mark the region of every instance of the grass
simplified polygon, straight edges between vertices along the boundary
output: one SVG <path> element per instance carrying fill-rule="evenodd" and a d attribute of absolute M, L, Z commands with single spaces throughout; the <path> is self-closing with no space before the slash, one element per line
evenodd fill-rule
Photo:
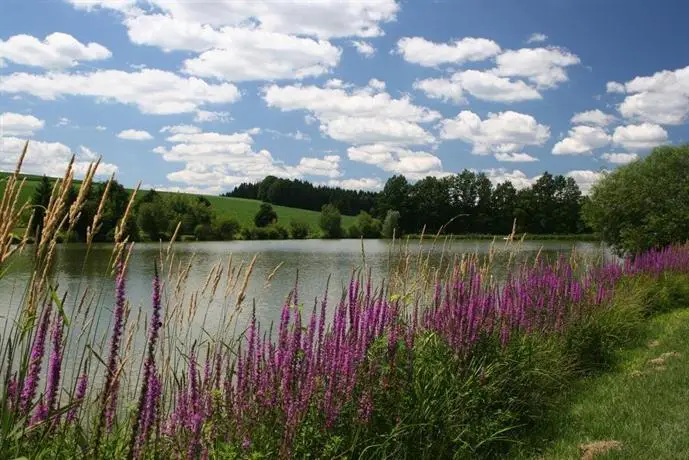
<path fill-rule="evenodd" d="M 621 443 L 621 451 L 611 450 L 605 458 L 614 459 L 668 459 L 689 458 L 689 429 L 686 424 L 689 417 L 689 328 L 689 309 L 684 309 L 658 315 L 649 321 L 645 343 L 639 347 L 619 353 L 620 363 L 614 371 L 582 381 L 573 390 L 564 407 L 552 426 L 552 433 L 547 433 L 548 437 L 555 440 L 550 444 L 545 444 L 545 450 L 532 458 L 557 459 L 579 458 L 581 454 L 579 446 L 597 441 L 615 440 Z M 652 361 L 667 353 L 678 352 L 680 356 L 669 356 L 664 364 Z"/>
<path fill-rule="evenodd" d="M 253 219 L 260 206 L 261 202 L 257 200 L 238 198 L 214 196 L 204 196 L 210 201 L 215 211 L 218 218 L 234 218 L 238 220 L 243 227 L 253 226 Z M 295 219 L 307 223 L 312 230 L 319 229 L 319 224 L 320 212 L 295 208 L 274 205 L 273 207 L 278 216 L 278 223 L 289 226 L 291 220 Z M 354 223 L 356 218 L 352 216 L 342 216 L 342 225 L 345 230 Z"/>
<path fill-rule="evenodd" d="M 253 227 L 253 218 L 259 208 L 261 202 L 256 200 L 208 195 L 204 195 L 211 203 L 219 219 L 233 218 L 238 220 L 242 227 Z M 288 227 L 292 219 L 306 222 L 314 232 L 319 228 L 320 212 L 281 206 L 273 206 L 278 216 L 278 223 Z M 19 198 L 20 204 L 30 199 L 42 176 L 30 175 L 22 175 L 26 182 Z M 345 230 L 355 222 L 356 218 L 352 216 L 342 216 L 342 225 Z M 0 172 L 0 197 L 4 193 L 5 179 L 11 174 L 4 172 Z M 139 196 L 143 196 L 146 191 L 142 190 Z M 172 194 L 170 191 L 162 194 Z M 78 185 L 80 181 L 74 181 Z"/>

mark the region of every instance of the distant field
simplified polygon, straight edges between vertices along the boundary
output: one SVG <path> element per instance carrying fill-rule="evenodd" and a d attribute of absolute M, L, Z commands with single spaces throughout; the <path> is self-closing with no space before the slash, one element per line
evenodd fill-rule
<path fill-rule="evenodd" d="M 239 198 L 233 198 L 205 195 L 212 205 L 218 218 L 236 218 L 244 228 L 253 226 L 253 219 L 260 205 L 261 201 Z M 273 206 L 278 216 L 278 222 L 286 226 L 294 219 L 304 221 L 314 230 L 318 230 L 320 212 L 280 206 Z M 26 183 L 19 198 L 21 204 L 30 198 L 40 180 L 40 176 L 25 175 Z M 345 230 L 354 223 L 356 217 L 343 215 L 342 224 Z M 0 172 L 0 197 L 4 191 L 6 180 L 10 173 Z M 172 194 L 169 192 L 161 192 L 165 194 Z"/>

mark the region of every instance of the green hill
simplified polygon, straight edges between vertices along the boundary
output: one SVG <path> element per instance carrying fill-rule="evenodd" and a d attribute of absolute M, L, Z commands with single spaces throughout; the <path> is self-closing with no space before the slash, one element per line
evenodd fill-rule
<path fill-rule="evenodd" d="M 261 202 L 257 200 L 204 195 L 210 202 L 218 218 L 236 218 L 243 227 L 252 227 L 254 216 L 258 210 Z M 320 213 L 321 212 L 280 206 L 273 206 L 278 216 L 278 222 L 287 227 L 292 219 L 300 220 L 308 224 L 314 231 L 318 229 Z M 20 196 L 20 204 L 29 199 L 42 176 L 28 175 L 22 175 L 27 180 Z M 4 191 L 6 180 L 10 173 L 0 171 L 0 197 Z M 354 223 L 356 217 L 350 216 L 343 216 L 342 225 L 345 230 Z M 172 192 L 160 192 L 164 194 L 172 194 Z M 139 191 L 142 196 L 144 191 Z"/>

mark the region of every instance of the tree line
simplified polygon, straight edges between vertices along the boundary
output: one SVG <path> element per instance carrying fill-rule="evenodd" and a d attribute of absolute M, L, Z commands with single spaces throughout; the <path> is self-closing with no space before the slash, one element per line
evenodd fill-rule
<path fill-rule="evenodd" d="M 261 181 L 254 183 L 243 183 L 221 196 L 253 199 L 278 205 L 316 211 L 321 211 L 324 205 L 332 204 L 344 215 L 356 215 L 362 211 L 370 212 L 376 202 L 377 192 L 350 190 L 338 187 L 322 186 L 317 186 L 307 181 L 285 179 L 272 176 L 268 176 Z"/>
<path fill-rule="evenodd" d="M 146 191 L 134 201 L 126 231 L 132 241 L 144 239 L 155 241 L 169 239 L 179 226 L 178 235 L 183 239 L 207 240 L 304 238 L 321 236 L 328 238 L 375 238 L 417 234 L 424 230 L 428 233 L 465 234 L 509 234 L 516 220 L 516 231 L 534 234 L 577 234 L 591 231 L 582 218 L 582 207 L 587 199 L 572 178 L 544 173 L 532 186 L 518 190 L 508 181 L 494 186 L 485 174 L 465 170 L 460 173 L 440 178 L 430 176 L 411 184 L 402 174 L 391 177 L 380 192 L 367 192 L 348 190 L 336 187 L 316 186 L 305 181 L 282 179 L 270 176 L 255 184 L 242 184 L 225 196 L 260 199 L 263 203 L 256 214 L 253 224 L 243 226 L 234 218 L 218 218 L 211 203 L 204 196 Z M 124 213 L 130 198 L 130 192 L 114 180 L 102 210 L 99 229 L 94 241 L 111 241 L 118 221 Z M 91 188 L 79 221 L 71 238 L 84 242 L 90 224 L 99 207 L 107 183 L 95 183 Z M 272 205 L 321 210 L 320 229 L 315 231 L 302 221 L 279 222 Z M 47 206 L 52 189 L 52 181 L 44 176 L 36 187 L 32 200 L 37 213 L 32 231 L 40 233 L 43 209 Z M 348 228 L 342 228 L 342 215 L 357 215 L 355 223 Z M 74 201 L 77 193 L 75 188 L 68 199 Z"/>
<path fill-rule="evenodd" d="M 301 180 L 280 179 L 272 176 L 253 184 L 243 183 L 224 196 L 256 199 L 273 204 L 307 209 L 320 210 L 326 205 L 332 205 L 345 215 L 360 215 L 367 234 L 376 233 L 369 228 L 380 224 L 380 233 L 389 212 L 396 212 L 396 230 L 399 234 L 420 233 L 424 227 L 427 232 L 439 232 L 457 234 L 510 234 L 516 219 L 516 231 L 537 234 L 578 234 L 592 231 L 582 218 L 581 209 L 587 199 L 572 178 L 545 172 L 532 186 L 518 190 L 509 180 L 494 186 L 485 174 L 466 170 L 461 173 L 440 178 L 430 176 L 411 184 L 402 174 L 389 178 L 382 191 L 377 193 L 346 190 L 337 187 L 317 186 Z M 355 236 L 357 230 L 341 229 L 340 234 Z M 367 223 L 368 217 L 375 219 L 372 224 Z"/>

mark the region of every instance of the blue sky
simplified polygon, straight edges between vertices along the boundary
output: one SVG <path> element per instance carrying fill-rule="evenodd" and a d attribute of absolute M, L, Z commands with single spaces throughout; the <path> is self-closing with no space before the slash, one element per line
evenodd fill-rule
<path fill-rule="evenodd" d="M 441 176 L 467 168 L 486 172 L 495 183 L 508 179 L 524 187 L 545 171 L 573 176 L 585 191 L 605 171 L 647 154 L 654 145 L 689 141 L 689 27 L 689 3 L 681 0 L 650 2 L 642 0 L 449 0 L 445 1 L 345 0 L 270 0 L 201 2 L 186 0 L 4 0 L 0 9 L 0 109 L 2 130 L 0 169 L 10 171 L 24 139 L 33 139 L 24 171 L 59 175 L 74 153 L 78 172 L 102 155 L 101 176 L 112 174 L 129 187 L 140 181 L 147 187 L 220 193 L 244 181 L 256 181 L 269 174 L 355 188 L 379 189 L 392 174 L 404 174 L 412 180 L 430 175 Z"/>

